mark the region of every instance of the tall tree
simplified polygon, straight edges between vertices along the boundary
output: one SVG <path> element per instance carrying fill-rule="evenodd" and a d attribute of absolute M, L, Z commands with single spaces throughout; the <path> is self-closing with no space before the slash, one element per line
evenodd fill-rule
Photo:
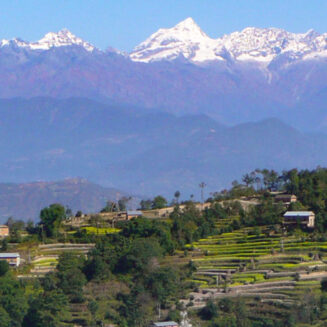
<path fill-rule="evenodd" d="M 155 197 L 152 202 L 152 209 L 159 209 L 163 208 L 167 206 L 167 201 L 163 196 L 159 195 Z"/>
<path fill-rule="evenodd" d="M 57 235 L 59 227 L 66 216 L 66 212 L 65 207 L 64 207 L 60 204 L 51 204 L 50 206 L 45 208 L 41 210 L 40 214 L 41 224 L 43 227 L 44 231 L 48 237 L 53 237 L 51 236 Z"/>
<path fill-rule="evenodd" d="M 180 191 L 177 190 L 174 194 L 174 196 L 177 204 L 179 201 L 180 195 L 181 195 Z"/>

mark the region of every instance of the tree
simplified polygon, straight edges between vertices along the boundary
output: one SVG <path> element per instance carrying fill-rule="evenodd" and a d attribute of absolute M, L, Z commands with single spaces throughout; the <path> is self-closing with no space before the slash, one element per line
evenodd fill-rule
<path fill-rule="evenodd" d="M 0 277 L 4 276 L 9 270 L 9 264 L 5 261 L 0 261 Z"/>
<path fill-rule="evenodd" d="M 100 212 L 103 213 L 114 212 L 118 212 L 119 210 L 118 204 L 116 202 L 112 201 L 107 201 L 106 205 L 105 206 Z"/>
<path fill-rule="evenodd" d="M 179 281 L 178 274 L 170 267 L 163 267 L 157 269 L 149 275 L 146 281 L 146 287 L 151 293 L 154 298 L 157 299 L 160 304 L 165 304 L 169 298 L 169 297 L 176 296 L 178 291 Z"/>
<path fill-rule="evenodd" d="M 150 210 L 152 207 L 152 202 L 149 198 L 148 200 L 141 200 L 140 203 L 140 209 L 143 210 Z"/>
<path fill-rule="evenodd" d="M 152 202 L 152 209 L 159 209 L 163 208 L 167 206 L 167 201 L 163 196 L 159 195 L 155 197 Z"/>
<path fill-rule="evenodd" d="M 1 242 L 1 251 L 7 251 L 8 247 L 8 242 L 7 238 L 4 238 Z"/>
<path fill-rule="evenodd" d="M 36 231 L 37 230 L 33 221 L 32 220 L 28 220 L 26 224 L 26 231 L 31 234 L 34 234 Z"/>
<path fill-rule="evenodd" d="M 44 292 L 36 297 L 31 299 L 29 309 L 24 319 L 22 327 L 45 327 L 43 326 L 52 327 L 61 327 L 62 325 L 61 321 L 68 318 L 68 303 L 67 298 L 60 289 Z"/>
<path fill-rule="evenodd" d="M 249 173 L 245 174 L 242 178 L 243 183 L 244 182 L 247 187 L 251 186 L 254 183 L 255 179 L 255 175 L 253 173 L 247 174 Z"/>
<path fill-rule="evenodd" d="M 122 196 L 122 198 L 118 200 L 118 203 L 119 211 L 125 211 L 127 210 L 127 206 L 128 202 L 133 198 L 124 196 L 123 198 Z"/>
<path fill-rule="evenodd" d="M 181 195 L 180 191 L 177 190 L 174 194 L 174 196 L 177 204 L 179 201 L 180 195 Z"/>
<path fill-rule="evenodd" d="M 11 325 L 4 325 L 7 326 L 20 326 L 27 311 L 28 306 L 24 292 L 24 290 L 21 286 L 18 280 L 16 280 L 11 274 L 7 274 L 0 278 L 0 306 L 7 312 L 10 317 L 11 321 Z"/>
<path fill-rule="evenodd" d="M 200 313 L 199 313 L 202 319 L 207 320 L 211 320 L 214 318 L 218 317 L 218 307 L 214 302 L 214 301 L 210 299 L 207 303 L 206 306 L 201 309 Z"/>
<path fill-rule="evenodd" d="M 68 206 L 66 206 L 66 210 L 65 215 L 67 218 L 74 216 L 73 215 L 72 209 Z"/>
<path fill-rule="evenodd" d="M 321 289 L 323 292 L 327 292 L 327 280 L 325 277 L 321 282 Z"/>
<path fill-rule="evenodd" d="M 117 267 L 118 272 L 128 272 L 134 270 L 139 273 L 145 272 L 149 266 L 152 258 L 159 257 L 162 255 L 162 250 L 158 241 L 154 238 L 140 238 L 133 241 L 127 253 L 120 258 L 119 263 Z"/>
<path fill-rule="evenodd" d="M 95 256 L 90 255 L 89 258 L 86 263 L 83 271 L 88 280 L 96 279 L 97 280 L 105 279 L 109 276 L 110 272 L 109 266 L 106 263 L 103 258 L 103 256 L 97 255 L 93 255 Z"/>
<path fill-rule="evenodd" d="M 78 210 L 75 215 L 75 217 L 82 217 L 83 214 L 81 210 Z"/>
<path fill-rule="evenodd" d="M 73 302 L 78 303 L 83 301 L 83 288 L 86 283 L 86 278 L 82 271 L 83 265 L 83 259 L 78 255 L 73 253 L 65 252 L 60 255 L 57 267 L 58 271 L 57 276 L 59 280 L 58 285 L 62 290 L 69 298 Z"/>
<path fill-rule="evenodd" d="M 0 307 L 0 326 L 10 326 L 11 320 L 10 316 L 9 315 L 6 310 L 2 307 Z"/>
<path fill-rule="evenodd" d="M 99 306 L 97 302 L 92 300 L 92 301 L 88 303 L 88 308 L 92 315 L 94 317 L 96 313 L 99 308 Z"/>
<path fill-rule="evenodd" d="M 43 227 L 43 229 L 47 236 L 50 237 L 57 235 L 59 227 L 66 216 L 66 211 L 64 207 L 60 204 L 51 204 L 50 206 L 45 208 L 41 210 L 40 214 L 41 224 Z"/>

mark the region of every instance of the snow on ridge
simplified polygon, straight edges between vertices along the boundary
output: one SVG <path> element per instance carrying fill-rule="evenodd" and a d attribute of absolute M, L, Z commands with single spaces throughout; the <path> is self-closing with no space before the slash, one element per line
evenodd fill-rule
<path fill-rule="evenodd" d="M 267 67 L 279 55 L 284 55 L 292 61 L 297 60 L 306 60 L 327 57 L 327 34 L 320 34 L 312 30 L 302 33 L 293 33 L 277 28 L 264 28 L 248 27 L 242 30 L 227 34 L 215 39 L 203 32 L 193 19 L 189 17 L 171 28 L 161 28 L 136 47 L 130 54 L 110 49 L 106 52 L 113 52 L 128 57 L 132 60 L 146 63 L 164 60 L 174 60 L 178 58 L 183 58 L 191 62 L 199 64 L 212 61 L 235 61 L 246 62 L 251 61 Z M 28 42 L 18 39 L 0 41 L 0 47 L 15 46 L 32 50 L 47 50 L 57 47 L 77 45 L 91 52 L 96 49 L 93 45 L 76 36 L 65 28 L 56 33 L 50 32 L 38 41 L 34 42 Z"/>
<path fill-rule="evenodd" d="M 313 30 L 310 30 L 305 33 L 293 33 L 277 28 L 264 28 L 248 27 L 240 31 L 229 34 L 216 39 L 212 39 L 206 35 L 194 21 L 192 18 L 188 18 L 169 29 L 160 29 L 134 49 L 130 56 L 133 61 L 149 62 L 163 60 L 172 60 L 182 56 L 188 60 L 197 63 L 208 61 L 223 60 L 228 60 L 225 58 L 232 58 L 239 61 L 253 61 L 259 63 L 268 64 L 278 56 L 284 54 L 294 59 L 304 59 L 313 57 L 326 56 L 327 42 L 327 34 L 321 35 Z"/>
<path fill-rule="evenodd" d="M 206 35 L 194 21 L 192 18 L 188 18 L 181 22 L 174 27 L 169 29 L 160 29 L 134 49 L 130 56 L 131 59 L 135 61 L 140 61 L 147 62 L 168 59 L 170 60 L 175 59 L 182 55 L 187 59 L 195 61 L 201 61 L 218 59 L 223 60 L 213 53 L 212 49 L 215 45 L 215 41 Z"/>
<path fill-rule="evenodd" d="M 80 38 L 77 37 L 68 30 L 67 29 L 63 29 L 58 32 L 59 33 L 50 32 L 46 34 L 43 38 L 36 42 L 32 43 L 30 43 L 30 48 L 32 49 L 36 49 L 47 50 L 53 47 L 57 47 L 74 45 L 78 45 L 83 47 L 87 50 L 92 52 L 95 48 L 95 47 L 89 43 L 84 41 Z"/>
<path fill-rule="evenodd" d="M 38 41 L 34 42 L 29 42 L 21 40 L 17 38 L 10 40 L 1 40 L 0 47 L 7 46 L 11 44 L 14 44 L 19 47 L 26 48 L 33 50 L 49 50 L 50 48 L 57 47 L 77 45 L 82 47 L 88 51 L 92 52 L 95 48 L 94 46 L 71 33 L 68 29 L 63 29 L 58 32 L 59 33 L 49 32 L 42 38 Z"/>

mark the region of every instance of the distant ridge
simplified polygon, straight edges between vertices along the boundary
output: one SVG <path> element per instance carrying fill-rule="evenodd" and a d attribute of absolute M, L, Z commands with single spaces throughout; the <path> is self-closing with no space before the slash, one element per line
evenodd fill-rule
<path fill-rule="evenodd" d="M 129 194 L 138 194 L 152 197 L 161 194 L 170 199 L 178 189 L 186 199 L 190 194 L 199 195 L 199 182 L 204 181 L 207 185 L 207 193 L 228 187 L 233 180 L 240 179 L 242 175 L 257 168 L 268 168 L 278 170 L 297 168 L 314 168 L 318 165 L 327 167 L 327 136 L 323 134 L 311 134 L 296 129 L 276 118 L 267 119 L 230 126 L 224 125 L 205 115 L 183 115 L 179 116 L 168 113 L 101 103 L 88 99 L 79 98 L 61 99 L 43 98 L 0 100 L 0 181 L 19 183 L 34 180 L 56 181 L 62 180 L 67 176 L 82 176 L 95 183 L 114 188 L 113 192 L 82 181 L 58 184 L 42 183 L 22 185 L 23 197 L 15 194 L 16 186 L 11 193 L 5 186 L 2 196 L 6 201 L 0 203 L 6 216 L 18 208 L 14 206 L 28 208 L 23 212 L 14 212 L 21 215 L 38 213 L 38 209 L 41 205 L 48 205 L 50 200 L 72 205 L 74 209 L 94 210 L 102 206 L 107 196 L 114 197 L 122 190 Z M 44 201 L 33 204 L 33 211 L 29 211 L 29 195 L 39 193 Z M 68 197 L 53 198 L 54 190 L 60 187 L 64 189 L 58 193 Z M 70 197 L 76 191 L 79 196 L 75 199 Z M 77 199 L 89 196 L 89 200 L 81 201 Z M 36 192 L 27 192 L 28 187 L 32 188 Z M 11 209 L 5 209 L 8 200 Z"/>
<path fill-rule="evenodd" d="M 104 207 L 106 201 L 111 200 L 116 201 L 125 194 L 112 188 L 105 188 L 81 178 L 72 178 L 56 182 L 37 182 L 16 184 L 14 183 L 0 183 L 0 222 L 4 223 L 8 217 L 12 216 L 17 219 L 30 219 L 37 221 L 41 209 L 53 203 L 60 203 L 72 209 L 74 214 L 78 209 L 85 213 L 97 212 Z"/>

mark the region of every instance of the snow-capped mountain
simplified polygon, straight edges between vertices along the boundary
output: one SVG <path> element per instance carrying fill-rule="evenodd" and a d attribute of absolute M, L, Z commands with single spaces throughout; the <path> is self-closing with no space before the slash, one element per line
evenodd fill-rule
<path fill-rule="evenodd" d="M 137 61 L 148 62 L 162 60 L 173 60 L 181 56 L 187 59 L 195 62 L 199 61 L 218 60 L 224 60 L 221 56 L 214 51 L 217 44 L 217 42 L 206 35 L 195 22 L 191 17 L 186 19 L 171 29 L 160 29 L 134 49 L 130 56 L 132 60 Z"/>
<path fill-rule="evenodd" d="M 142 43 L 132 53 L 127 54 L 111 49 L 102 51 L 66 30 L 47 34 L 38 42 L 29 42 L 18 39 L 0 41 L 0 98 L 49 96 L 56 98 L 85 97 L 146 107 L 152 110 L 161 109 L 176 114 L 207 114 L 227 124 L 232 124 L 275 116 L 291 122 L 297 121 L 297 127 L 322 126 L 327 132 L 327 116 L 325 116 L 325 104 L 327 100 L 327 34 L 319 34 L 311 30 L 306 33 L 298 34 L 275 28 L 249 28 L 214 39 L 205 34 L 193 19 L 189 18 L 169 29 L 161 29 Z M 289 110 L 295 110 L 291 115 Z"/>
<path fill-rule="evenodd" d="M 302 34 L 291 33 L 282 29 L 274 28 L 258 28 L 250 27 L 246 28 L 240 32 L 235 32 L 216 39 L 211 38 L 204 33 L 191 17 L 183 21 L 172 28 L 168 29 L 161 29 L 152 35 L 133 50 L 129 57 L 134 61 L 149 62 L 164 60 L 173 60 L 179 57 L 183 57 L 190 61 L 197 63 L 216 60 L 225 60 L 229 58 L 240 61 L 251 61 L 269 63 L 278 56 L 283 54 L 288 56 L 291 59 L 306 59 L 319 56 L 327 56 L 327 34 L 319 34 L 312 30 Z"/>
<path fill-rule="evenodd" d="M 249 27 L 239 32 L 235 32 L 215 39 L 205 34 L 192 18 L 188 18 L 171 28 L 160 29 L 139 45 L 128 55 L 132 61 L 149 63 L 163 60 L 170 61 L 182 58 L 194 63 L 201 63 L 213 61 L 218 61 L 222 62 L 230 60 L 242 62 L 249 61 L 267 65 L 280 56 L 286 56 L 289 61 L 310 59 L 320 57 L 327 57 L 327 33 L 320 34 L 312 30 L 302 34 L 291 33 L 279 28 L 259 28 Z M 93 45 L 76 36 L 65 28 L 56 33 L 50 32 L 38 41 L 30 42 L 18 39 L 0 41 L 0 48 L 11 46 L 33 50 L 45 51 L 54 48 L 76 45 L 81 47 L 90 52 L 96 49 Z M 111 49 L 107 51 L 126 56 L 123 52 Z"/>
<path fill-rule="evenodd" d="M 58 33 L 50 32 L 46 34 L 43 38 L 38 41 L 34 42 L 29 42 L 18 39 L 8 40 L 1 40 L 0 47 L 8 46 L 11 44 L 18 46 L 18 47 L 27 48 L 31 50 L 49 50 L 50 48 L 57 47 L 77 45 L 82 47 L 88 51 L 92 51 L 96 48 L 94 46 L 71 33 L 68 29 L 61 29 Z"/>

